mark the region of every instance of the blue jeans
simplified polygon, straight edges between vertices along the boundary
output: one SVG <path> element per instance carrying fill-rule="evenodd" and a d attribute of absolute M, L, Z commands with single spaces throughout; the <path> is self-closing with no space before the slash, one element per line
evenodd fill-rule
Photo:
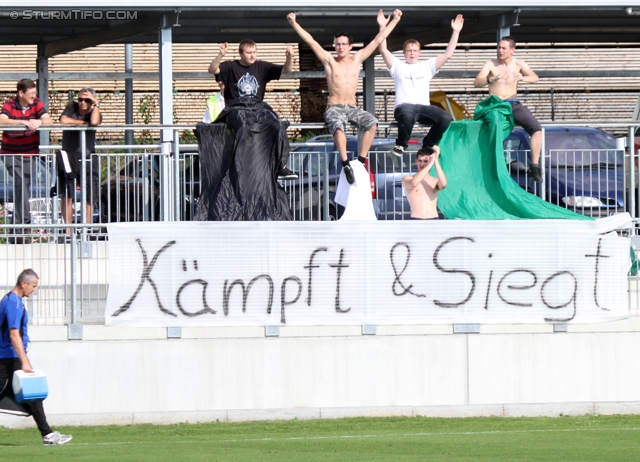
<path fill-rule="evenodd" d="M 438 143 L 449 126 L 452 120 L 451 116 L 445 111 L 437 107 L 422 105 L 405 103 L 397 107 L 394 111 L 394 116 L 398 125 L 398 137 L 395 143 L 406 148 L 408 144 L 414 124 L 417 122 L 424 124 L 433 125 L 427 135 L 423 140 L 423 147 L 432 147 Z"/>

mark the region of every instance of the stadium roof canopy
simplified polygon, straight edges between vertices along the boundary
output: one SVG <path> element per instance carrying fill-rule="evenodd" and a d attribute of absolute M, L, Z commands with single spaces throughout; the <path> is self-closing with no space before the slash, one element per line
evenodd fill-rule
<path fill-rule="evenodd" d="M 286 19 L 287 12 L 298 12 L 298 22 L 321 43 L 329 45 L 336 31 L 348 31 L 357 43 L 370 40 L 378 31 L 375 16 L 380 7 L 389 15 L 396 7 L 402 9 L 404 14 L 390 41 L 390 48 L 397 48 L 407 38 L 416 38 L 426 44 L 447 41 L 451 33 L 450 20 L 460 13 L 465 16 L 465 25 L 459 41 L 467 43 L 490 43 L 495 41 L 498 28 L 509 28 L 519 42 L 556 43 L 638 42 L 640 37 L 640 0 L 556 0 L 527 0 L 516 2 L 488 0 L 439 0 L 427 2 L 420 0 L 387 1 L 374 5 L 364 0 L 299 0 L 294 3 L 281 0 L 205 0 L 101 0 L 36 0 L 22 0 L 6 7 L 6 1 L 0 2 L 0 44 L 41 44 L 41 56 L 51 56 L 104 43 L 153 43 L 158 41 L 158 30 L 161 25 L 172 29 L 173 43 L 206 43 L 237 42 L 246 38 L 261 42 L 300 42 Z"/>

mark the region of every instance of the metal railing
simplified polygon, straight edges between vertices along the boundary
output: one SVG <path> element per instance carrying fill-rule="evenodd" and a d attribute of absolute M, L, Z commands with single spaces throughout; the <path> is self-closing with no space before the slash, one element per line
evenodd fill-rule
<path fill-rule="evenodd" d="M 196 144 L 180 143 L 180 130 L 194 129 L 193 125 L 112 125 L 96 127 L 70 126 L 44 126 L 45 130 L 80 131 L 84 150 L 85 130 L 120 131 L 127 129 L 171 132 L 174 141 L 132 145 L 96 145 L 96 155 L 83 157 L 79 185 L 90 184 L 92 167 L 100 171 L 99 191 L 79 187 L 73 201 L 73 222 L 103 223 L 130 221 L 154 221 L 191 220 L 195 215 L 200 189 L 200 172 Z M 522 187 L 548 201 L 581 213 L 597 216 L 628 210 L 634 217 L 638 215 L 638 174 L 636 167 L 639 153 L 608 150 L 570 149 L 545 149 L 543 135 L 543 155 L 540 162 L 543 170 L 555 172 L 540 185 L 530 181 L 527 171 L 530 155 L 528 151 L 509 150 L 505 152 L 512 176 Z M 308 147 L 308 151 L 293 150 L 288 166 L 300 175 L 300 179 L 281 183 L 288 192 L 294 220 L 331 220 L 339 216 L 339 209 L 332 200 L 340 170 L 340 162 L 330 142 L 293 144 L 293 148 L 301 146 Z M 413 158 L 397 160 L 391 155 L 385 157 L 375 144 L 370 152 L 374 202 L 379 219 L 404 219 L 409 212 L 401 184 L 401 177 L 414 171 Z M 43 145 L 32 175 L 30 209 L 31 221 L 62 223 L 60 193 L 56 199 L 50 199 L 48 183 L 55 180 L 57 167 L 55 153 L 60 149 L 60 145 Z M 3 169 L 0 173 L 0 205 L 4 214 L 12 214 L 12 195 L 5 186 L 8 181 L 7 171 Z M 616 124 L 604 126 L 628 129 L 627 145 L 633 146 L 634 130 L 640 123 Z M 589 187 L 577 195 L 561 178 L 574 177 L 575 181 Z M 596 164 L 583 162 L 583 157 L 596 155 L 596 151 L 605 160 Z M 571 162 L 564 162 L 561 169 L 556 161 L 560 156 L 571 157 Z M 593 179 L 596 175 L 609 178 L 608 182 L 594 183 Z M 394 128 L 396 124 L 381 124 L 380 130 Z M 543 133 L 549 128 L 560 124 L 544 124 Z M 583 124 L 579 126 L 600 126 L 604 124 Z M 578 124 L 562 123 L 568 128 Z M 93 202 L 93 210 L 86 207 Z M 87 211 L 95 215 L 88 218 Z"/>
<path fill-rule="evenodd" d="M 7 279 L 27 267 L 33 267 L 41 276 L 41 286 L 34 300 L 28 299 L 26 304 L 34 324 L 66 324 L 102 322 L 108 287 L 108 246 L 105 224 L 126 221 L 191 220 L 195 215 L 200 189 L 200 172 L 196 145 L 179 142 L 179 130 L 193 126 L 144 126 L 145 129 L 171 129 L 175 140 L 163 148 L 163 143 L 131 145 L 96 145 L 96 155 L 84 157 L 80 184 L 90 184 L 92 162 L 97 162 L 100 175 L 99 205 L 90 217 L 85 206 L 95 200 L 93 187 L 74 189 L 72 223 L 63 223 L 60 184 L 57 196 L 50 196 L 58 168 L 55 153 L 61 147 L 56 145 L 41 146 L 43 154 L 34 157 L 30 167 L 32 182 L 29 201 L 28 223 L 10 224 L 14 211 L 11 174 L 0 161 L 0 201 L 3 213 L 0 217 L 0 250 L 4 267 L 2 285 L 8 291 L 16 281 Z M 582 181 L 604 170 L 613 182 L 593 186 L 582 196 L 615 199 L 605 208 L 584 202 L 580 205 L 559 204 L 582 213 L 599 216 L 624 210 L 637 218 L 638 190 L 637 152 L 599 149 L 551 149 L 542 158 L 543 170 L 551 170 L 560 158 L 568 165 L 561 168 L 565 175 L 572 169 Z M 300 175 L 299 179 L 283 181 L 282 185 L 288 193 L 294 220 L 331 220 L 340 217 L 341 208 L 334 200 L 341 164 L 338 153 L 332 150 L 332 142 L 293 144 L 288 166 Z M 406 219 L 410 209 L 401 184 L 402 177 L 414 171 L 415 151 L 410 148 L 401 159 L 391 154 L 387 145 L 374 145 L 369 154 L 369 169 L 371 173 L 374 207 L 379 219 Z M 505 159 L 515 180 L 531 184 L 526 168 L 516 168 L 512 162 L 531 155 L 528 151 L 506 150 Z M 559 192 L 570 195 L 566 185 L 563 191 L 557 180 L 532 185 L 532 192 L 550 201 Z M 638 275 L 629 278 L 629 304 L 632 314 L 639 315 Z M 630 236 L 636 250 L 640 244 L 636 219 L 633 229 L 621 231 Z M 640 125 L 630 124 L 628 144 L 633 142 L 633 127 Z M 100 128 L 122 130 L 130 125 Z M 599 155 L 597 164 L 587 160 Z"/>
<path fill-rule="evenodd" d="M 10 237 L 0 237 L 0 253 L 3 269 L 0 278 L 0 289 L 6 293 L 15 286 L 15 277 L 25 268 L 33 268 L 40 277 L 40 284 L 38 290 L 32 297 L 24 300 L 30 317 L 30 324 L 41 325 L 55 325 L 85 323 L 103 323 L 108 284 L 108 259 L 107 244 L 104 234 L 92 233 L 89 225 L 73 224 L 47 224 L 45 229 L 27 228 L 23 225 L 5 225 L 2 230 L 10 232 Z M 67 228 L 72 228 L 71 234 L 64 233 Z M 13 245 L 18 239 L 19 245 Z"/>

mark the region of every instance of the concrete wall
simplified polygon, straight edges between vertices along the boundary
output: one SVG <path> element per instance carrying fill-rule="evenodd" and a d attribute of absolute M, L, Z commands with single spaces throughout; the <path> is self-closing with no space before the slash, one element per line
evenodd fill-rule
<path fill-rule="evenodd" d="M 431 416 L 511 416 L 534 415 L 640 413 L 640 320 L 634 317 L 624 321 L 590 326 L 570 325 L 567 333 L 553 333 L 553 326 L 517 325 L 483 325 L 480 334 L 453 334 L 452 326 L 379 326 L 377 336 L 361 336 L 360 327 L 282 327 L 279 338 L 265 338 L 263 328 L 185 328 L 181 339 L 166 339 L 166 329 L 84 326 L 84 340 L 69 341 L 64 326 L 35 326 L 31 332 L 34 341 L 29 352 L 33 364 L 48 374 L 50 394 L 44 405 L 52 425 L 116 424 L 221 421 L 300 418 L 331 418 L 349 416 L 426 415 Z M 0 424 L 9 427 L 33 426 L 33 419 L 0 415 Z"/>

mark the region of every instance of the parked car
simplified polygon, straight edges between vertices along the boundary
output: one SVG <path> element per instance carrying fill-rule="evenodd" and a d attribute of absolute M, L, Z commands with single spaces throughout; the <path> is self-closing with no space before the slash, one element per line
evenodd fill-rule
<path fill-rule="evenodd" d="M 546 129 L 545 145 L 544 186 L 547 201 L 582 214 L 596 217 L 605 216 L 624 211 L 625 203 L 624 178 L 624 151 L 616 149 L 615 135 L 596 128 L 568 127 L 551 127 Z M 531 161 L 530 138 L 522 128 L 515 128 L 504 142 L 505 156 L 512 177 L 527 192 L 538 193 L 539 184 L 534 183 L 527 172 Z"/>

